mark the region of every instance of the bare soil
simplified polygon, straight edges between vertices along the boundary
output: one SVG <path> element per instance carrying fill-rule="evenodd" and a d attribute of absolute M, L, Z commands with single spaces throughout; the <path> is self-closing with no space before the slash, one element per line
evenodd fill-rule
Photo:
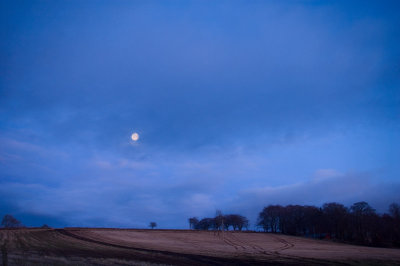
<path fill-rule="evenodd" d="M 249 232 L 226 232 L 179 230 L 144 230 L 122 229 L 66 228 L 64 229 L 30 229 L 0 230 L 1 262 L 7 261 L 8 265 L 400 265 L 400 249 L 376 248 L 343 244 L 330 241 L 317 240 L 276 234 Z"/>

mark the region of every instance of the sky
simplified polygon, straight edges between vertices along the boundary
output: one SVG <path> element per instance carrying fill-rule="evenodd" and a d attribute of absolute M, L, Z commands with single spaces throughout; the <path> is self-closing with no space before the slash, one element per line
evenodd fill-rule
<path fill-rule="evenodd" d="M 338 202 L 348 206 L 359 201 L 366 201 L 380 213 L 386 212 L 390 203 L 400 201 L 400 24 L 399 1 L 99 1 L 7 1 L 1 1 L 0 14 L 0 215 L 11 214 L 28 226 L 50 225 L 56 227 L 72 226 L 146 228 L 151 221 L 157 222 L 159 228 L 189 228 L 188 217 L 212 217 L 217 210 L 245 215 L 250 219 L 251 229 L 255 226 L 258 213 L 269 204 L 303 204 L 319 206 L 327 202 Z M 136 131 L 140 140 L 133 142 L 130 135 Z"/>

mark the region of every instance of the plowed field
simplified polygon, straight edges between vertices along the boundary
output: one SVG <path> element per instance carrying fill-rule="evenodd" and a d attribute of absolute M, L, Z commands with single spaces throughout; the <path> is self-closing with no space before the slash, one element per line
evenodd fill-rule
<path fill-rule="evenodd" d="M 32 229 L 0 230 L 0 243 L 2 247 L 1 257 L 3 262 L 7 261 L 8 265 L 160 265 L 297 265 L 400 265 L 400 249 L 376 248 L 342 244 L 333 242 L 272 234 L 249 232 L 227 232 L 221 233 L 209 231 L 171 230 L 147 230 L 68 228 L 66 229 Z"/>

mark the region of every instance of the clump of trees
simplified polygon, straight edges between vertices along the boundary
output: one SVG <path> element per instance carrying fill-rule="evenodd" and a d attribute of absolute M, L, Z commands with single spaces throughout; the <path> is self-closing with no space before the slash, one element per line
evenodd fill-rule
<path fill-rule="evenodd" d="M 313 206 L 289 205 L 285 206 L 277 205 L 270 205 L 266 207 L 259 213 L 257 225 L 262 228 L 265 232 L 279 233 L 291 235 L 304 236 L 316 238 L 326 238 L 355 243 L 378 246 L 400 246 L 400 205 L 396 203 L 389 205 L 389 212 L 382 215 L 377 214 L 375 210 L 365 201 L 354 203 L 350 208 L 336 202 L 326 203 L 320 208 Z"/>
<path fill-rule="evenodd" d="M 1 224 L 1 227 L 6 228 L 21 228 L 25 226 L 18 220 L 11 215 L 7 214 L 3 217 Z"/>
<path fill-rule="evenodd" d="M 200 220 L 196 217 L 188 218 L 189 224 L 191 229 L 198 230 L 229 230 L 231 229 L 235 231 L 241 231 L 244 229 L 248 229 L 249 225 L 249 220 L 243 216 L 238 214 L 234 214 L 224 215 L 218 210 L 216 216 L 213 218 L 204 218 Z"/>

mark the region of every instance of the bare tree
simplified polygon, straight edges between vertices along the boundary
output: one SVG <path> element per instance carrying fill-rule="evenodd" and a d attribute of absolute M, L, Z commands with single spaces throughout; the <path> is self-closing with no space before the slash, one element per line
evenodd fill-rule
<path fill-rule="evenodd" d="M 157 227 L 157 223 L 155 222 L 150 222 L 149 226 L 152 230 L 153 229 L 156 227 Z"/>
<path fill-rule="evenodd" d="M 190 229 L 196 229 L 197 225 L 199 222 L 198 218 L 197 217 L 193 217 L 188 219 L 190 227 Z"/>
<path fill-rule="evenodd" d="M 235 218 L 235 222 L 239 231 L 242 231 L 243 228 L 247 228 L 245 229 L 247 230 L 249 226 L 249 220 L 245 217 L 240 215 L 236 215 Z"/>
<path fill-rule="evenodd" d="M 217 210 L 216 213 L 216 215 L 214 219 L 215 224 L 214 227 L 217 230 L 222 230 L 223 232 L 224 228 L 224 217 L 221 210 Z"/>
<path fill-rule="evenodd" d="M 215 223 L 213 218 L 204 218 L 200 220 L 197 224 L 195 228 L 195 229 L 202 230 L 210 230 L 208 229 L 213 228 Z"/>
<path fill-rule="evenodd" d="M 2 223 L 1 221 L 1 226 L 5 228 L 17 228 L 24 227 L 22 223 L 12 216 L 13 215 L 6 214 L 3 218 Z"/>
<path fill-rule="evenodd" d="M 375 234 L 377 216 L 374 209 L 366 202 L 362 201 L 363 202 L 358 202 L 353 204 L 350 208 L 352 221 L 352 225 L 353 237 L 357 242 L 364 243 L 370 243 L 373 241 L 372 239 Z"/>
<path fill-rule="evenodd" d="M 244 227 L 247 228 L 249 224 L 249 222 L 247 218 L 238 214 L 232 214 L 224 216 L 225 229 L 226 227 L 228 230 L 231 225 L 234 231 L 238 230 L 241 231 Z"/>
<path fill-rule="evenodd" d="M 270 205 L 266 207 L 265 207 L 261 213 L 259 214 L 258 223 L 259 226 L 263 227 L 264 231 L 266 232 L 270 231 L 275 233 L 282 229 L 280 228 L 279 227 L 279 223 L 282 221 L 281 216 L 283 213 L 283 207 L 279 205 Z"/>
<path fill-rule="evenodd" d="M 344 205 L 337 203 L 334 202 L 330 203 L 325 203 L 322 208 L 322 210 L 324 217 L 324 221 L 323 221 L 325 232 L 329 233 L 329 237 L 330 236 L 337 239 L 343 239 L 346 229 L 348 222 L 348 209 Z"/>

